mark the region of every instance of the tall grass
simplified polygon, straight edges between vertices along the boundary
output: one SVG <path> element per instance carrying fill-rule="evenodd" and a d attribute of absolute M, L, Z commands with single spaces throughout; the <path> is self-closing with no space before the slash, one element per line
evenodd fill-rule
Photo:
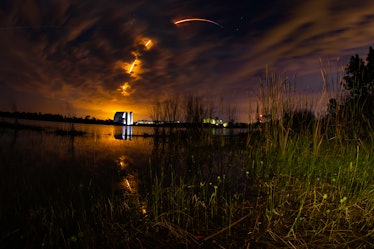
<path fill-rule="evenodd" d="M 373 149 L 372 139 L 349 139 L 345 130 L 340 129 L 339 119 L 328 118 L 324 120 L 318 118 L 310 119 L 304 124 L 300 124 L 307 116 L 296 117 L 301 113 L 307 113 L 313 104 L 300 106 L 291 101 L 293 88 L 280 76 L 267 71 L 266 83 L 261 91 L 260 102 L 264 111 L 271 119 L 262 125 L 262 132 L 248 134 L 248 143 L 243 143 L 232 139 L 229 148 L 224 146 L 225 142 L 206 139 L 181 140 L 176 143 L 186 143 L 188 150 L 179 152 L 177 157 L 173 159 L 173 153 L 161 152 L 162 158 L 158 166 L 167 170 L 160 171 L 162 181 L 154 181 L 151 188 L 152 198 L 148 201 L 157 203 L 150 212 L 167 224 L 174 224 L 168 229 L 181 229 L 200 238 L 199 243 L 213 243 L 226 246 L 238 245 L 242 248 L 253 246 L 266 246 L 294 248 L 346 248 L 350 247 L 361 248 L 372 247 L 374 217 L 370 213 L 374 209 L 373 173 L 373 159 L 369 152 Z M 217 157 L 216 151 L 225 151 L 225 156 Z M 283 119 L 285 112 L 291 115 L 286 123 Z M 214 157 L 214 165 L 209 164 L 207 159 Z M 336 129 L 332 130 L 326 125 L 333 125 Z"/>
<path fill-rule="evenodd" d="M 369 238 L 373 238 L 373 230 L 369 229 L 373 222 L 373 218 L 367 215 L 367 210 L 373 210 L 373 182 L 370 178 L 374 172 L 371 166 L 373 159 L 369 154 L 373 147 L 372 139 L 348 139 L 347 130 L 334 129 L 334 133 L 326 134 L 326 123 L 336 127 L 340 127 L 339 119 L 328 117 L 329 120 L 316 120 L 300 131 L 296 132 L 289 124 L 281 121 L 274 125 L 273 120 L 264 126 L 264 133 L 265 141 L 262 146 L 262 152 L 264 160 L 261 161 L 262 168 L 268 167 L 272 172 L 272 178 L 266 181 L 268 192 L 268 204 L 266 215 L 268 221 L 267 236 L 287 247 L 307 247 L 319 242 L 319 247 L 348 247 L 354 244 L 359 247 L 372 246 Z M 268 98 L 263 101 L 265 112 L 270 112 L 272 117 L 276 116 L 280 117 L 279 110 L 289 110 L 289 102 L 283 100 L 282 90 L 284 83 L 283 79 L 272 76 L 267 78 Z M 369 135 L 372 131 L 369 126 L 365 133 Z M 275 108 L 267 103 L 275 104 L 273 102 L 279 103 Z M 290 114 L 297 113 L 297 110 L 292 110 Z M 355 131 L 349 134 L 356 135 Z"/>

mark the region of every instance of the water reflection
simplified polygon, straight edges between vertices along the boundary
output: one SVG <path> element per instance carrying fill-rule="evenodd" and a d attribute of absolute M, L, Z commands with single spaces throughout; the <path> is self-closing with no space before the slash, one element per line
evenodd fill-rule
<path fill-rule="evenodd" d="M 88 174 L 100 172 L 109 172 L 113 170 L 113 166 L 116 166 L 114 173 L 117 171 L 117 158 L 122 165 L 121 168 L 129 167 L 128 172 L 134 171 L 144 170 L 148 164 L 148 157 L 151 153 L 152 147 L 152 141 L 148 138 L 138 135 L 133 137 L 133 126 L 119 126 L 84 124 L 74 124 L 74 130 L 81 131 L 83 135 L 78 135 L 67 133 L 57 133 L 56 130 L 68 131 L 72 130 L 70 124 L 64 123 L 50 122 L 27 120 L 20 120 L 20 122 L 25 128 L 9 127 L 1 127 L 0 132 L 0 158 L 2 158 L 2 167 L 12 167 L 9 165 L 18 164 L 27 168 L 44 167 L 51 168 L 52 165 L 62 171 L 70 171 L 66 165 L 76 165 L 76 168 L 80 168 Z M 136 191 L 135 177 L 129 176 L 123 182 L 127 187 L 130 192 Z M 148 130 L 137 127 L 136 134 L 150 133 Z M 36 126 L 41 129 L 34 129 L 28 128 Z M 15 162 L 22 161 L 22 165 Z M 57 177 L 62 174 L 56 174 Z"/>
<path fill-rule="evenodd" d="M 139 200 L 138 189 L 138 183 L 136 175 L 129 168 L 129 158 L 125 155 L 121 155 L 117 160 L 118 165 L 122 172 L 124 172 L 124 175 L 118 185 L 118 187 L 122 190 L 126 191 L 132 196 L 137 199 L 135 201 L 137 202 L 139 207 L 142 214 L 145 215 L 147 214 L 147 206 L 146 202 L 142 201 Z"/>
<path fill-rule="evenodd" d="M 116 133 L 114 135 L 115 139 L 126 140 L 132 140 L 133 132 L 133 127 L 131 126 L 122 126 L 120 130 L 118 129 L 116 129 Z"/>
<path fill-rule="evenodd" d="M 120 126 L 83 124 L 74 124 L 74 130 L 83 131 L 85 135 L 72 135 L 68 133 L 57 135 L 53 130 L 71 130 L 71 124 L 39 121 L 22 121 L 22 123 L 44 127 L 41 131 L 22 129 L 18 130 L 5 129 L 1 132 L 0 155 L 4 163 L 3 165 L 22 160 L 24 166 L 31 169 L 43 166 L 50 169 L 51 165 L 60 173 L 52 174 L 55 178 L 62 176 L 61 171 L 65 171 L 70 174 L 71 168 L 80 169 L 91 178 L 91 174 L 99 177 L 100 181 L 106 181 L 105 185 L 113 188 L 113 184 L 130 195 L 135 195 L 139 193 L 146 193 L 152 188 L 151 184 L 155 176 L 163 175 L 165 185 L 174 179 L 172 173 L 181 177 L 186 182 L 194 182 L 198 176 L 207 181 L 218 176 L 229 175 L 235 175 L 231 180 L 233 186 L 237 183 L 242 170 L 246 171 L 246 164 L 241 161 L 241 153 L 231 146 L 237 143 L 235 136 L 227 136 L 240 131 L 226 129 L 200 130 L 192 131 L 181 129 L 158 127 Z M 122 172 L 118 177 L 118 168 Z"/>
<path fill-rule="evenodd" d="M 178 129 L 170 127 L 151 127 L 74 124 L 74 130 L 83 131 L 83 135 L 67 133 L 55 133 L 55 129 L 72 131 L 71 125 L 62 123 L 26 121 L 44 127 L 40 131 L 24 129 L 15 130 L 9 129 L 0 130 L 0 154 L 1 162 L 0 169 L 8 173 L 9 169 L 13 169 L 13 176 L 6 178 L 6 189 L 17 188 L 17 193 L 26 193 L 37 203 L 41 195 L 60 201 L 61 196 L 69 200 L 76 197 L 76 186 L 84 186 L 87 194 L 96 191 L 105 196 L 115 193 L 125 198 L 124 205 L 145 215 L 152 212 L 155 208 L 152 194 L 173 187 L 181 186 L 180 190 L 185 186 L 193 192 L 198 191 L 215 191 L 214 186 L 226 191 L 234 191 L 242 188 L 252 180 L 247 177 L 252 174 L 248 163 L 250 159 L 238 149 L 243 146 L 237 142 L 242 141 L 241 136 L 231 136 L 230 130 L 216 129 Z M 23 183 L 28 182 L 28 186 L 14 183 L 14 178 Z M 56 195 L 56 189 L 61 189 L 61 195 Z"/>
<path fill-rule="evenodd" d="M 125 176 L 124 176 L 119 184 L 119 187 L 122 189 L 126 190 L 131 193 L 136 193 L 137 191 L 137 185 L 135 175 L 128 172 L 127 173 L 129 165 L 126 155 L 121 155 L 118 159 L 118 165 L 121 170 L 121 171 L 125 173 Z"/>

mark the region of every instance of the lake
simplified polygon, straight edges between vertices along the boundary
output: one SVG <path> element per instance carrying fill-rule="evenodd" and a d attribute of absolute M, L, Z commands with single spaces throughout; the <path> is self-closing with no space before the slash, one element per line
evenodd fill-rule
<path fill-rule="evenodd" d="M 17 120 L 18 124 L 33 127 L 41 127 L 43 130 L 23 129 L 13 129 L 1 128 L 0 133 L 1 145 L 1 156 L 2 164 L 17 167 L 21 164 L 26 168 L 54 168 L 57 172 L 72 169 L 64 166 L 67 164 L 82 168 L 92 173 L 105 175 L 107 170 L 112 172 L 116 169 L 120 170 L 124 176 L 119 182 L 117 178 L 113 184 L 115 188 L 125 188 L 132 191 L 138 188 L 135 179 L 142 178 L 142 183 L 148 177 L 150 166 L 155 167 L 157 172 L 166 163 L 173 164 L 177 172 L 186 173 L 186 171 L 202 174 L 209 177 L 215 169 L 214 175 L 222 174 L 222 164 L 230 165 L 232 158 L 228 158 L 221 150 L 221 145 L 229 142 L 230 135 L 237 134 L 244 131 L 240 129 L 205 129 L 204 135 L 200 133 L 195 135 L 196 143 L 207 142 L 220 144 L 219 148 L 214 146 L 204 151 L 199 148 L 196 152 L 191 146 L 191 141 L 186 142 L 182 135 L 183 129 L 179 129 L 174 137 L 164 136 L 170 132 L 170 128 L 159 128 L 139 126 L 124 126 L 70 123 L 28 120 Z M 72 136 L 57 131 L 68 131 L 72 128 L 77 131 L 83 131 L 82 135 Z M 57 176 L 49 176 L 50 170 L 39 171 L 39 178 L 54 178 Z M 3 121 L 14 122 L 14 120 L 2 118 Z M 194 168 L 198 164 L 199 169 Z M 109 177 L 110 180 L 115 180 Z"/>

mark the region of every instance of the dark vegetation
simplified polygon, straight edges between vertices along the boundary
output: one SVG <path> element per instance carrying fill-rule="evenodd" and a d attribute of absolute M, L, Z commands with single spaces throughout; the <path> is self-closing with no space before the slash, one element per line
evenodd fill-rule
<path fill-rule="evenodd" d="M 15 119 L 21 119 L 38 120 L 49 121 L 60 122 L 77 123 L 98 124 L 113 124 L 113 120 L 103 120 L 97 119 L 94 117 L 86 116 L 85 118 L 79 117 L 67 117 L 60 114 L 50 114 L 38 113 L 22 112 L 16 111 L 12 112 L 0 111 L 0 117 L 5 117 Z"/>
<path fill-rule="evenodd" d="M 0 121 L 0 127 L 5 128 L 12 129 L 16 131 L 27 130 L 37 131 L 41 133 L 43 132 L 48 133 L 50 133 L 61 136 L 83 136 L 87 135 L 87 132 L 75 129 L 73 123 L 70 124 L 70 128 L 68 129 L 61 129 L 53 128 L 52 130 L 49 128 L 44 128 L 37 125 L 32 125 L 24 124 L 20 123 L 18 119 L 15 119 L 14 122 L 6 121 Z"/>
<path fill-rule="evenodd" d="M 328 109 L 328 120 L 332 122 L 331 125 L 335 128 L 336 125 L 344 127 L 344 132 L 353 136 L 365 136 L 366 128 L 369 127 L 373 127 L 374 121 L 374 51 L 372 47 L 370 47 L 365 63 L 357 54 L 351 57 L 350 62 L 345 69 L 344 81 L 341 83 L 344 87 L 345 91 L 344 95 L 338 98 L 334 98 L 330 99 Z"/>
<path fill-rule="evenodd" d="M 268 118 L 249 127 L 246 133 L 229 136 L 213 136 L 210 130 L 198 125 L 183 129 L 172 127 L 155 127 L 155 134 L 164 134 L 154 137 L 151 154 L 146 165 L 140 165 L 135 162 L 117 161 L 99 158 L 100 153 L 94 153 L 87 158 L 78 157 L 72 148 L 67 156 L 60 158 L 56 155 L 47 155 L 42 144 L 34 142 L 33 147 L 42 148 L 38 153 L 32 154 L 25 148 L 15 148 L 9 154 L 9 148 L 1 147 L 1 233 L 0 248 L 374 248 L 374 159 L 372 155 L 374 144 L 372 124 L 373 107 L 370 99 L 373 93 L 373 51 L 370 47 L 367 63 L 363 63 L 356 55 L 345 69 L 344 85 L 345 93 L 329 101 L 328 114 L 320 118 L 307 108 L 291 108 L 279 90 L 283 88 L 284 80 L 268 74 L 260 100 L 261 108 Z M 199 121 L 209 110 L 204 109 L 200 99 L 190 98 L 188 115 L 192 124 Z M 156 119 L 164 119 L 169 107 L 160 105 L 154 113 Z M 1 130 L 0 136 L 5 137 L 8 128 Z M 71 136 L 62 136 L 69 141 L 74 141 Z M 120 166 L 127 163 L 131 165 L 127 169 Z M 112 187 L 119 182 L 121 187 Z"/>

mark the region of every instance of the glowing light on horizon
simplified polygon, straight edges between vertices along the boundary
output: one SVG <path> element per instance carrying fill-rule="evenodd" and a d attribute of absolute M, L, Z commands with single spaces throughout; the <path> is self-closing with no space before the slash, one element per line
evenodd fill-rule
<path fill-rule="evenodd" d="M 175 25 L 186 22 L 198 21 L 203 22 L 207 22 L 215 25 L 222 28 L 224 27 L 220 24 L 212 20 L 203 18 L 185 18 L 187 19 L 182 19 L 174 22 Z"/>

